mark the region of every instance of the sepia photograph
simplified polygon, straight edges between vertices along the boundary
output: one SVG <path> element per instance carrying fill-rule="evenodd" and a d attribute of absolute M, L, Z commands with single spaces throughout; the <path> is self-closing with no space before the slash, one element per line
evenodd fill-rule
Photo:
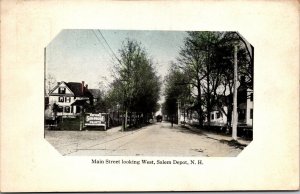
<path fill-rule="evenodd" d="M 44 49 L 44 137 L 62 156 L 186 156 L 209 157 L 235 157 L 247 147 L 253 139 L 254 87 L 253 89 L 254 47 L 237 31 L 172 31 L 118 30 L 84 29 L 64 29 L 52 39 Z"/>

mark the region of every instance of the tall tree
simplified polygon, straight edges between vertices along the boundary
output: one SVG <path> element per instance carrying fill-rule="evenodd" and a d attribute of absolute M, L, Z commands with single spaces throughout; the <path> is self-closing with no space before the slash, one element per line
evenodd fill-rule
<path fill-rule="evenodd" d="M 205 113 L 210 113 L 213 107 L 226 95 L 231 95 L 233 91 L 233 48 L 235 44 L 239 46 L 238 56 L 239 66 L 238 70 L 240 75 L 246 77 L 246 81 L 252 89 L 253 81 L 253 57 L 249 54 L 254 53 L 248 43 L 235 32 L 188 32 L 188 36 L 185 40 L 185 43 L 179 54 L 178 60 L 181 69 L 182 69 L 190 75 L 190 79 L 189 83 L 196 89 L 197 93 L 195 106 L 199 116 L 199 124 L 202 125 L 203 117 Z M 210 122 L 210 115 L 206 114 L 208 122 Z M 228 101 L 229 110 L 231 105 Z M 230 110 L 227 114 L 230 116 Z"/>
<path fill-rule="evenodd" d="M 165 78 L 165 91 L 164 93 L 165 97 L 165 101 L 163 105 L 163 113 L 169 116 L 172 122 L 174 121 L 174 118 L 177 114 L 177 109 L 180 104 L 184 107 L 187 103 L 188 104 L 190 93 L 190 88 L 188 82 L 188 75 L 177 67 L 176 63 L 172 63 L 172 65 L 167 76 Z"/>
<path fill-rule="evenodd" d="M 218 80 L 214 80 L 213 74 L 214 63 L 213 59 L 215 55 L 214 50 L 218 42 L 221 33 L 215 32 L 196 32 L 188 32 L 188 36 L 185 40 L 185 44 L 183 48 L 181 48 L 180 55 L 178 58 L 178 62 L 180 63 L 180 67 L 190 75 L 190 84 L 195 87 L 197 92 L 196 103 L 196 109 L 198 113 L 198 118 L 200 126 L 204 125 L 203 124 L 203 109 L 206 109 L 208 113 L 212 107 L 211 96 L 212 86 L 216 87 L 214 81 L 218 82 Z"/>
<path fill-rule="evenodd" d="M 153 64 L 147 55 L 146 51 L 142 48 L 141 44 L 133 40 L 126 39 L 123 43 L 123 47 L 119 50 L 120 58 L 114 69 L 115 75 L 115 83 L 119 83 L 115 85 L 111 91 L 113 93 L 117 93 L 118 99 L 120 102 L 120 96 L 122 99 L 121 104 L 123 104 L 123 108 L 125 115 L 125 120 L 127 120 L 127 115 L 134 115 L 132 114 L 143 116 L 145 122 L 147 121 L 150 115 L 157 110 L 160 90 L 160 78 L 158 77 Z M 115 90 L 121 91 L 121 94 Z"/>

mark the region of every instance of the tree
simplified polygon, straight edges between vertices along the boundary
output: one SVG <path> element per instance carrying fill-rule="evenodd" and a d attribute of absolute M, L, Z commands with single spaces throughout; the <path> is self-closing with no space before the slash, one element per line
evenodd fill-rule
<path fill-rule="evenodd" d="M 108 86 L 107 86 L 102 82 L 104 81 L 99 81 L 98 84 L 99 89 L 100 93 L 98 96 L 98 101 L 94 107 L 96 112 L 108 112 L 108 108 L 109 109 L 116 106 L 121 99 L 120 94 L 121 96 L 120 88 L 121 90 L 120 84 L 115 79 L 112 83 L 108 83 Z M 101 79 L 103 79 L 107 81 L 105 77 L 101 77 Z"/>
<path fill-rule="evenodd" d="M 46 93 L 49 94 L 50 92 L 56 84 L 57 82 L 55 76 L 52 74 L 48 73 L 46 77 Z"/>
<path fill-rule="evenodd" d="M 178 68 L 178 66 L 174 63 L 172 63 L 172 65 L 167 76 L 165 78 L 165 101 L 163 105 L 163 114 L 168 115 L 168 118 L 169 116 L 173 125 L 175 115 L 176 115 L 179 104 L 183 105 L 183 106 L 188 103 L 189 98 L 190 94 L 190 89 L 188 84 L 186 84 L 186 83 L 188 79 L 188 75 L 184 72 Z"/>
<path fill-rule="evenodd" d="M 152 62 L 147 55 L 146 51 L 142 48 L 141 44 L 133 40 L 126 39 L 128 40 L 124 41 L 122 47 L 119 51 L 120 55 L 120 59 L 114 68 L 115 75 L 115 79 L 112 85 L 111 84 L 112 88 L 109 93 L 110 93 L 111 97 L 114 97 L 115 101 L 123 105 L 124 116 L 126 122 L 128 113 L 131 121 L 133 114 L 137 117 L 142 117 L 146 123 L 151 114 L 157 110 L 160 90 L 160 79 L 155 70 L 154 66 Z"/>
<path fill-rule="evenodd" d="M 233 76 L 234 72 L 233 67 L 234 60 L 233 53 L 235 44 L 238 48 L 237 58 L 238 62 L 238 75 L 239 75 L 238 79 L 239 83 L 245 82 L 248 88 L 253 89 L 253 47 L 248 43 L 236 32 L 225 32 L 219 42 L 217 49 L 217 56 L 215 59 L 217 66 L 215 67 L 221 71 L 220 78 L 221 81 L 220 86 L 222 86 L 217 88 L 214 92 L 215 102 L 219 107 L 223 114 L 227 116 L 227 127 L 231 126 L 231 119 L 233 107 Z M 227 95 L 227 97 L 230 97 L 225 100 L 225 104 L 229 110 L 227 111 L 224 110 L 224 102 L 221 104 L 221 98 L 223 98 Z"/>
<path fill-rule="evenodd" d="M 209 113 L 212 107 L 211 94 L 212 86 L 216 87 L 218 80 L 213 79 L 213 71 L 214 67 L 213 58 L 215 55 L 214 51 L 221 33 L 215 32 L 188 32 L 189 36 L 185 39 L 185 43 L 179 54 L 178 60 L 181 69 L 182 69 L 190 75 L 190 84 L 195 87 L 197 92 L 196 99 L 196 109 L 198 113 L 198 118 L 200 126 L 204 125 L 203 124 L 203 111 L 204 107 Z"/>
<path fill-rule="evenodd" d="M 180 51 L 178 59 L 179 67 L 190 76 L 188 83 L 193 87 L 192 91 L 195 89 L 197 91 L 195 105 L 197 111 L 199 116 L 198 117 L 200 126 L 202 126 L 203 117 L 206 113 L 210 113 L 213 107 L 213 106 L 221 104 L 219 102 L 226 94 L 232 95 L 233 89 L 233 49 L 234 45 L 239 45 L 238 58 L 239 63 L 238 70 L 239 74 L 246 78 L 249 88 L 253 88 L 253 57 L 249 54 L 253 53 L 253 48 L 248 45 L 244 39 L 239 36 L 236 32 L 188 32 L 188 36 L 185 40 L 184 46 Z M 229 110 L 227 114 L 229 119 L 232 108 L 229 100 L 227 103 Z M 207 120 L 210 123 L 210 115 L 206 114 Z"/>

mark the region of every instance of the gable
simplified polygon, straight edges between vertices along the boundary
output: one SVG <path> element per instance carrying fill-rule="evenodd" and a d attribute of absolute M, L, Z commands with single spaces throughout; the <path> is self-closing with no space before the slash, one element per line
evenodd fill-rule
<path fill-rule="evenodd" d="M 64 94 L 69 95 L 74 95 L 74 94 L 71 90 L 67 85 L 65 82 L 61 82 L 59 85 L 55 86 L 51 92 L 50 91 L 49 95 L 60 95 L 59 90 L 60 88 L 64 88 L 65 92 Z"/>

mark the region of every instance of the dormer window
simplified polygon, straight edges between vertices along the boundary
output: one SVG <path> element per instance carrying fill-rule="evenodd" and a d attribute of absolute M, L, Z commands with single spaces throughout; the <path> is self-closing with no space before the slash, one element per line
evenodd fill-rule
<path fill-rule="evenodd" d="M 59 94 L 65 94 L 66 92 L 66 88 L 62 87 L 59 87 Z"/>

